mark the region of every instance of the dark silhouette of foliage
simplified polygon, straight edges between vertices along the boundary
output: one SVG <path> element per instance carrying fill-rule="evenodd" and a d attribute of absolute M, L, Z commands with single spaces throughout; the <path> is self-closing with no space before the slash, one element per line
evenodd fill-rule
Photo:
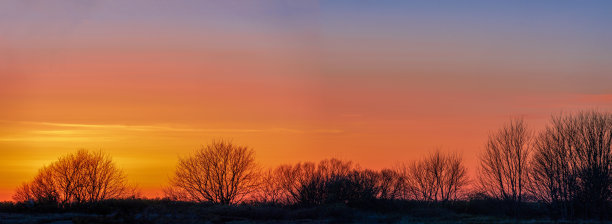
<path fill-rule="evenodd" d="M 365 169 L 361 169 L 356 165 L 349 161 L 344 161 L 336 159 L 328 159 L 320 162 L 316 165 L 310 162 L 303 163 L 299 163 L 295 165 L 282 165 L 275 170 L 276 178 L 280 192 L 277 194 L 283 196 L 282 202 L 291 204 L 308 205 L 318 205 L 334 203 L 350 203 L 370 201 L 377 199 L 395 200 L 399 198 L 404 182 L 401 176 L 394 171 L 389 169 L 381 171 L 377 171 Z"/>
<path fill-rule="evenodd" d="M 287 165 L 279 167 L 279 180 L 283 189 L 288 197 L 285 201 L 305 205 L 318 205 L 342 199 L 347 199 L 348 194 L 342 186 L 348 184 L 349 178 L 349 174 L 353 172 L 355 168 L 351 162 L 347 162 L 335 159 L 322 160 L 318 165 L 309 162 L 303 163 L 299 163 L 293 166 Z"/>

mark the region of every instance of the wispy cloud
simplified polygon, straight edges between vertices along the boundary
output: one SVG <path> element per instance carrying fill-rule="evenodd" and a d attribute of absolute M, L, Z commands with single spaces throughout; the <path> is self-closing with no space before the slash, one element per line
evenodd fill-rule
<path fill-rule="evenodd" d="M 267 130 L 265 129 L 238 129 L 216 128 L 205 129 L 191 128 L 182 128 L 160 125 L 133 125 L 111 124 L 90 124 L 68 123 L 40 122 L 24 121 L 0 121 L 4 123 L 16 123 L 54 127 L 76 128 L 79 129 L 106 129 L 131 131 L 154 132 L 158 131 L 181 132 L 248 132 L 262 132 Z M 70 130 L 62 130 L 58 131 L 41 131 L 44 132 L 50 133 L 55 132 L 61 132 L 70 133 Z M 279 129 L 268 129 L 271 130 L 281 130 Z"/>
<path fill-rule="evenodd" d="M 61 127 L 81 128 L 90 129 L 118 129 L 134 131 L 165 131 L 188 132 L 197 132 L 202 131 L 207 129 L 176 128 L 167 126 L 149 125 L 131 125 L 109 124 L 89 124 L 67 123 L 63 123 L 41 122 L 32 122 L 26 121 L 28 122 L 20 122 L 23 123 L 46 126 Z M 213 128 L 209 130 L 214 130 Z"/>
<path fill-rule="evenodd" d="M 97 142 L 104 141 L 111 141 L 111 139 L 105 138 L 82 137 L 71 137 L 49 136 L 37 136 L 33 135 L 35 136 L 18 136 L 0 137 L 0 142 L 88 142 L 93 141 Z"/>
<path fill-rule="evenodd" d="M 112 124 L 91 124 L 69 123 L 42 122 L 26 121 L 12 121 L 0 120 L 0 123 L 10 123 L 24 125 L 36 126 L 23 133 L 19 133 L 8 136 L 0 136 L 0 141 L 87 141 L 93 138 L 99 138 L 114 132 L 149 132 L 156 133 L 173 132 L 204 133 L 278 133 L 301 134 L 306 133 L 335 134 L 342 133 L 342 130 L 332 129 L 310 129 L 306 130 L 287 128 L 192 128 L 176 127 L 165 125 L 134 125 Z M 50 127 L 57 129 L 48 130 Z"/>

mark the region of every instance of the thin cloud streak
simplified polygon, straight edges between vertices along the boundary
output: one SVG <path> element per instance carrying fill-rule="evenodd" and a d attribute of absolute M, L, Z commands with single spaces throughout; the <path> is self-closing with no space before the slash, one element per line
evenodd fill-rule
<path fill-rule="evenodd" d="M 115 129 L 131 131 L 152 132 L 164 131 L 173 132 L 183 132 L 206 133 L 261 133 L 265 132 L 280 133 L 343 133 L 343 130 L 331 129 L 303 130 L 288 128 L 279 128 L 257 129 L 242 129 L 220 128 L 209 128 L 205 129 L 191 128 L 179 128 L 166 126 L 152 125 L 137 125 L 103 124 L 89 124 L 67 123 L 42 122 L 24 121 L 9 121 L 3 120 L 2 123 L 13 123 L 37 125 L 45 126 L 58 127 L 80 128 L 89 129 Z M 39 134 L 73 134 L 76 133 L 69 130 L 53 130 L 51 131 L 38 131 Z"/>
<path fill-rule="evenodd" d="M 0 138 L 0 142 L 90 142 L 95 140 L 95 142 L 107 141 L 111 141 L 110 139 L 104 138 L 82 137 L 55 137 L 49 136 L 45 137 L 37 136 L 33 136 L 29 137 L 14 137 Z"/>

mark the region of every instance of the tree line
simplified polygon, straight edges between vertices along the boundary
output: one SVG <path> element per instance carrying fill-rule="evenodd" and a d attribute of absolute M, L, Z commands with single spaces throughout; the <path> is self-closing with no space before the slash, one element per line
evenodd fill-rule
<path fill-rule="evenodd" d="M 360 203 L 378 200 L 388 201 L 407 200 L 423 201 L 434 204 L 449 203 L 460 200 L 494 200 L 503 202 L 504 206 L 512 215 L 520 216 L 522 206 L 526 203 L 540 203 L 548 207 L 552 216 L 563 218 L 580 217 L 602 217 L 609 211 L 612 197 L 612 113 L 592 110 L 554 116 L 543 130 L 537 132 L 529 128 L 522 118 L 512 119 L 498 130 L 490 133 L 480 158 L 480 165 L 476 180 L 468 180 L 467 170 L 459 154 L 434 151 L 422 159 L 380 170 L 365 169 L 352 162 L 332 158 L 320 161 L 281 165 L 275 168 L 263 169 L 255 162 L 255 151 L 249 147 L 237 145 L 229 141 L 216 140 L 185 157 L 181 157 L 167 187 L 162 190 L 169 200 L 231 204 L 255 202 L 285 205 L 313 206 L 332 203 Z M 138 191 L 127 183 L 125 173 L 116 167 L 109 155 L 96 151 L 78 150 L 41 169 L 32 181 L 23 184 L 15 191 L 14 200 L 38 203 L 51 203 L 64 204 L 92 202 L 115 198 L 138 197 Z"/>

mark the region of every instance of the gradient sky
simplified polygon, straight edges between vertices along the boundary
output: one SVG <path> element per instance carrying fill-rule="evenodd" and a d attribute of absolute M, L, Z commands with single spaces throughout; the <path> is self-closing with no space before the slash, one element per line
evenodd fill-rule
<path fill-rule="evenodd" d="M 171 174 L 178 158 L 217 138 L 226 138 L 254 148 L 259 162 L 266 167 L 301 161 L 313 161 L 331 157 L 353 160 L 365 167 L 377 169 L 416 159 L 437 148 L 461 153 L 471 173 L 477 168 L 477 156 L 483 148 L 488 133 L 498 128 L 512 116 L 523 116 L 536 130 L 544 126 L 550 115 L 582 109 L 612 110 L 612 1 L 346 1 L 340 0 L 318 1 L 160 1 L 0 0 L 0 201 L 9 200 L 15 187 L 34 176 L 38 168 L 80 148 L 101 149 L 111 154 L 116 162 L 148 196 L 156 196 Z"/>

